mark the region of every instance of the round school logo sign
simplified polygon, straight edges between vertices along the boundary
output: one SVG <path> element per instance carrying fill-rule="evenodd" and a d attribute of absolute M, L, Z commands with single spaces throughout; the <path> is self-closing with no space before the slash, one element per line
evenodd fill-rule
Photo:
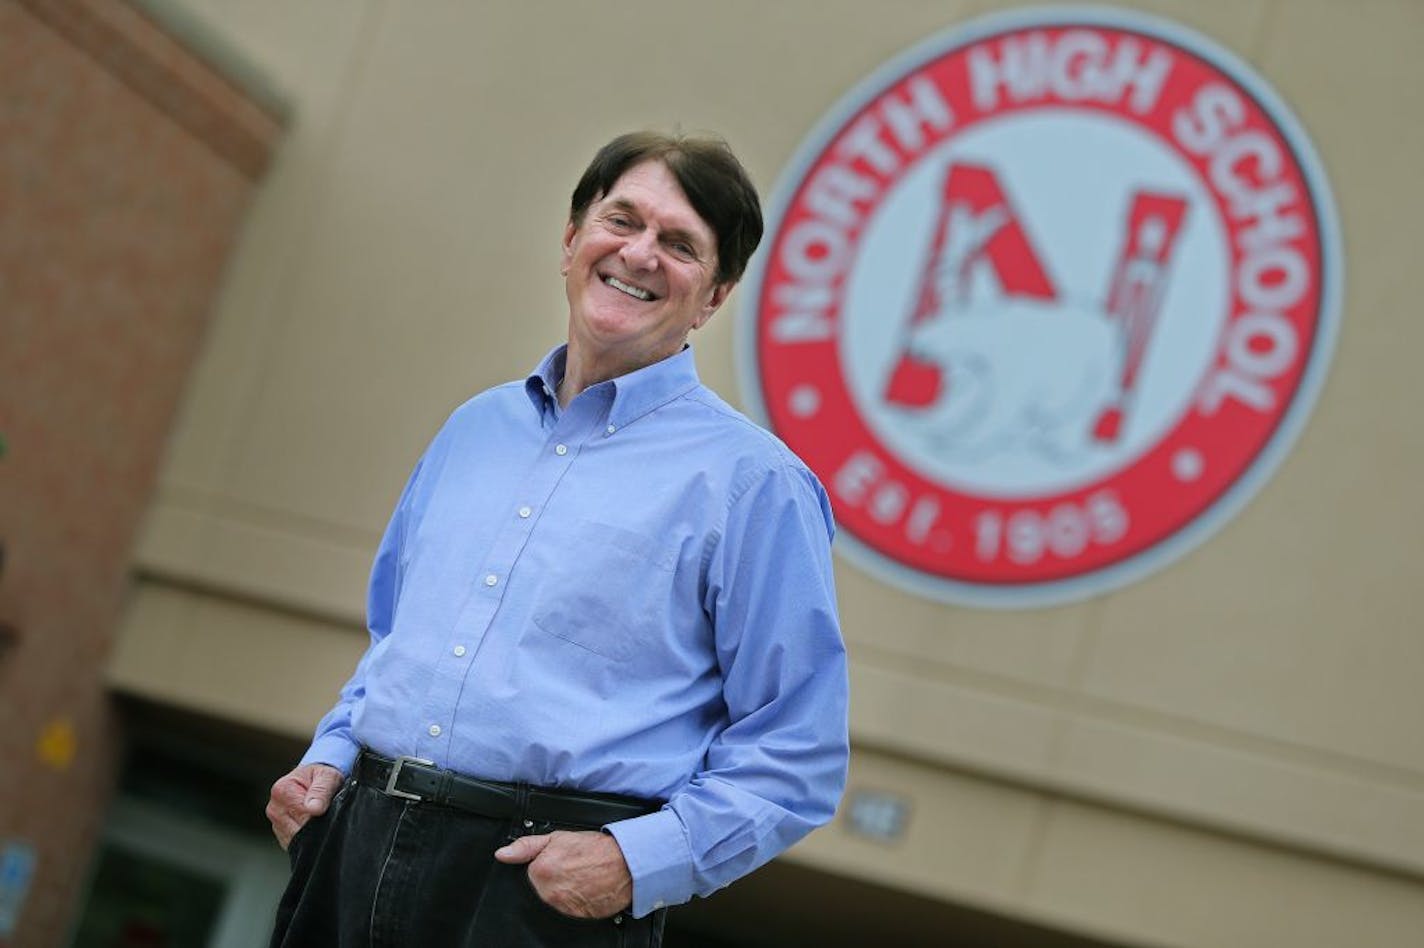
<path fill-rule="evenodd" d="M 764 248 L 744 290 L 740 355 L 748 401 L 827 484 L 848 554 L 880 576 L 920 593 L 970 604 L 1013 606 L 1061 602 L 1121 586 L 1181 554 L 1222 524 L 1260 487 L 1300 429 L 1322 380 L 1336 332 L 1341 266 L 1331 200 L 1315 154 L 1297 123 L 1260 77 L 1210 41 L 1164 21 L 1121 13 L 1050 10 L 991 18 L 934 39 L 889 63 L 843 99 L 803 145 L 771 204 Z"/>

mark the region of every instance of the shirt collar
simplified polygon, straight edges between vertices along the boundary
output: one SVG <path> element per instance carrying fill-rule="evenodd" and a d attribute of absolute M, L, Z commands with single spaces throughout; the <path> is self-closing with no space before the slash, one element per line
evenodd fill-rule
<path fill-rule="evenodd" d="M 614 392 L 613 403 L 609 412 L 609 423 L 618 428 L 626 426 L 645 414 L 688 392 L 700 384 L 690 346 L 684 346 L 679 352 L 660 361 L 601 384 L 612 386 Z M 525 381 L 526 391 L 536 409 L 542 412 L 548 407 L 557 404 L 557 390 L 565 371 L 567 344 L 561 344 L 550 351 Z"/>
<path fill-rule="evenodd" d="M 564 374 L 567 345 L 560 345 L 548 352 L 525 381 L 526 392 L 534 407 L 542 416 L 545 410 L 557 410 L 557 390 Z"/>

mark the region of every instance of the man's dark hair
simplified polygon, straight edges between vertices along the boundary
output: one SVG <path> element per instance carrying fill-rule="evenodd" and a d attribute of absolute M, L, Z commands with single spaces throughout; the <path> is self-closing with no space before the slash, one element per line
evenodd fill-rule
<path fill-rule="evenodd" d="M 618 136 L 600 149 L 582 175 L 571 197 L 570 220 L 579 227 L 591 203 L 608 193 L 620 177 L 633 166 L 654 159 L 664 164 L 676 179 L 694 210 L 711 228 L 717 240 L 717 283 L 737 282 L 762 237 L 763 223 L 759 199 L 750 178 L 725 141 L 714 137 L 670 135 L 649 131 L 638 131 Z"/>

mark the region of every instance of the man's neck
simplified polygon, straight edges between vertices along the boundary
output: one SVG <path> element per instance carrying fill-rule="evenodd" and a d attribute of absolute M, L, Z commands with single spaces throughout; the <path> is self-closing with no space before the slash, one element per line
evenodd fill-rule
<path fill-rule="evenodd" d="M 589 387 L 630 373 L 660 361 L 681 350 L 685 342 L 672 352 L 642 359 L 619 359 L 617 353 L 605 353 L 598 357 L 591 357 L 571 338 L 566 351 L 564 372 L 557 389 L 557 398 L 561 408 L 566 408 L 572 400 Z"/>

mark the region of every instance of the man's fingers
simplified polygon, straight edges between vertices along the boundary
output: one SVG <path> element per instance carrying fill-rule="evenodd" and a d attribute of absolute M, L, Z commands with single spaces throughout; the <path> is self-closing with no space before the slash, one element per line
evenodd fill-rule
<path fill-rule="evenodd" d="M 271 823 L 275 835 L 282 849 L 286 850 L 291 839 L 300 827 L 300 824 L 289 815 L 289 811 L 273 801 L 268 804 L 266 811 L 266 815 Z"/>
<path fill-rule="evenodd" d="M 548 844 L 551 838 L 548 834 L 521 837 L 496 851 L 495 856 L 499 861 L 509 864 L 524 864 L 530 862 L 540 854 Z"/>
<path fill-rule="evenodd" d="M 545 903 L 565 915 L 582 918 L 607 918 L 627 907 L 631 900 L 632 880 L 620 848 L 612 835 L 590 831 L 558 831 L 549 835 L 537 857 L 528 863 L 528 878 L 536 893 Z"/>
<path fill-rule="evenodd" d="M 322 764 L 314 764 L 297 768 L 277 780 L 272 788 L 266 814 L 272 825 L 274 834 L 285 850 L 291 839 L 309 819 L 326 811 L 335 792 L 345 780 L 339 769 Z"/>
<path fill-rule="evenodd" d="M 300 820 L 307 816 L 303 808 L 303 802 L 306 792 L 306 784 L 295 771 L 278 780 L 272 788 L 269 801 L 265 813 L 272 825 L 274 833 L 285 850 L 287 842 L 300 826 Z"/>
<path fill-rule="evenodd" d="M 311 779 L 303 804 L 305 812 L 312 815 L 318 815 L 324 812 L 337 789 L 345 780 L 340 771 L 326 765 L 317 765 Z"/>

